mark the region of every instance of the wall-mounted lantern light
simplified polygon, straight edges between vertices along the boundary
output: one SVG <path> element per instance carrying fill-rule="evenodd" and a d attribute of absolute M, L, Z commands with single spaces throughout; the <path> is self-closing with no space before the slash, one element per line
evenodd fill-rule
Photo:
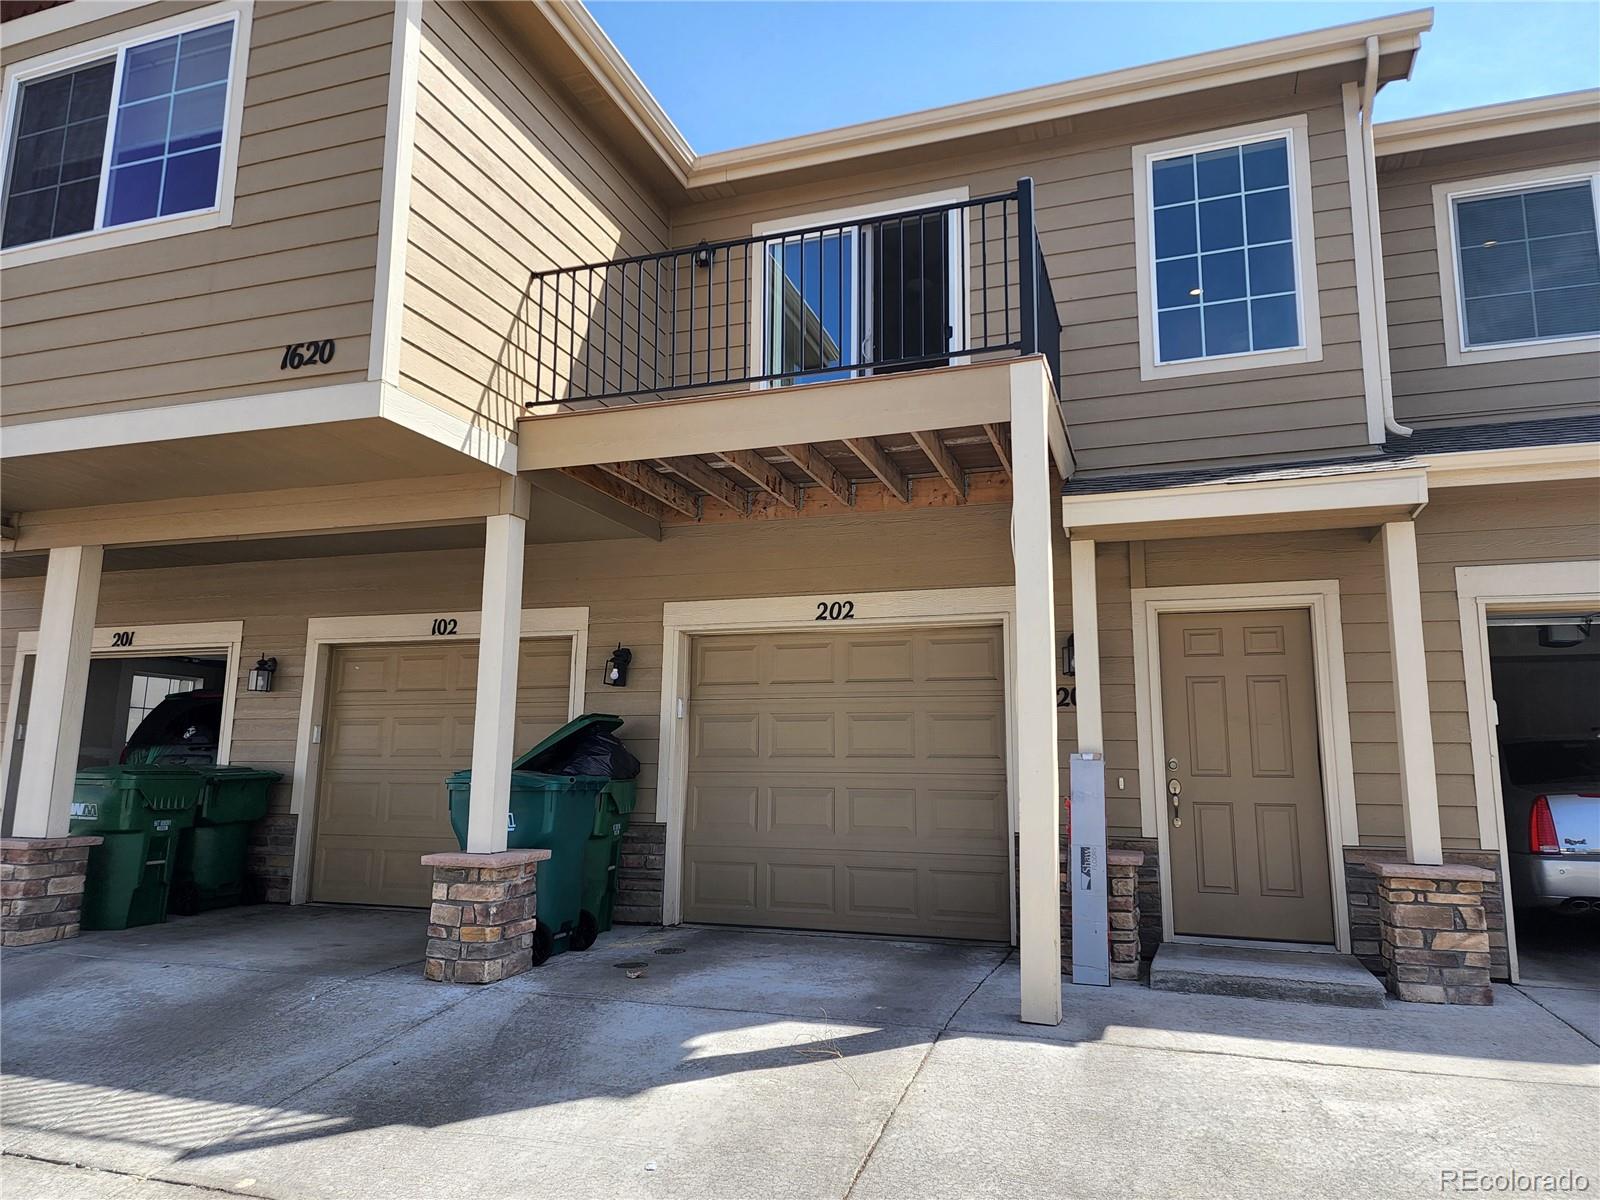
<path fill-rule="evenodd" d="M 706 241 L 702 240 L 696 247 L 694 255 L 694 261 L 697 266 L 703 269 L 708 269 L 713 265 L 714 254 Z"/>
<path fill-rule="evenodd" d="M 248 688 L 249 692 L 266 693 L 272 692 L 272 680 L 277 667 L 277 657 L 261 656 L 248 674 Z"/>
<path fill-rule="evenodd" d="M 627 673 L 633 656 L 630 650 L 619 645 L 606 661 L 602 681 L 606 686 L 626 687 Z"/>
<path fill-rule="evenodd" d="M 1075 679 L 1075 646 L 1073 634 L 1068 635 L 1061 649 L 1061 676 Z"/>

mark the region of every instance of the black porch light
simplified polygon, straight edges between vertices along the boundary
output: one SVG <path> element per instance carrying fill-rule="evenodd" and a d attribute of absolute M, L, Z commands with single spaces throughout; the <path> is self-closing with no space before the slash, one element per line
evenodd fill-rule
<path fill-rule="evenodd" d="M 262 655 L 248 674 L 247 688 L 250 692 L 263 693 L 271 693 L 273 676 L 277 668 L 277 658 Z"/>
<path fill-rule="evenodd" d="M 697 266 L 703 269 L 708 269 L 713 265 L 714 253 L 705 240 L 701 240 L 696 247 L 694 253 L 694 261 Z"/>
<path fill-rule="evenodd" d="M 631 651 L 619 644 L 606 661 L 602 679 L 603 685 L 618 687 L 626 687 L 627 672 L 633 656 Z"/>

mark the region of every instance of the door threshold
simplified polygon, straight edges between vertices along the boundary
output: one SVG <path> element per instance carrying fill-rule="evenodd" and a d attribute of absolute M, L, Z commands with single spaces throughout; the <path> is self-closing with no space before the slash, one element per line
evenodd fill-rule
<path fill-rule="evenodd" d="M 1182 944 L 1242 949 L 1251 949 L 1297 953 L 1340 953 L 1336 944 L 1275 941 L 1260 939 L 1231 938 L 1196 935 L 1172 935 L 1167 941 Z"/>

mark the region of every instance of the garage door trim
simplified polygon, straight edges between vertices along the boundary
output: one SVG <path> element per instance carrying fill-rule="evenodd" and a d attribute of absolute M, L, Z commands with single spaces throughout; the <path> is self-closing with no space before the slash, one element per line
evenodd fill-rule
<path fill-rule="evenodd" d="M 1478 809 L 1480 848 L 1499 854 L 1501 880 L 1509 880 L 1509 865 L 1498 767 L 1491 715 L 1494 710 L 1487 629 L 1491 612 L 1513 610 L 1525 613 L 1600 606 L 1594 582 L 1600 575 L 1600 560 L 1577 560 L 1480 566 L 1458 566 L 1455 571 L 1470 735 L 1473 751 L 1474 793 Z M 1521 979 L 1513 907 L 1505 904 L 1509 975 L 1513 983 Z"/>
<path fill-rule="evenodd" d="M 321 716 L 326 706 L 328 672 L 333 650 L 346 645 L 428 642 L 478 642 L 482 616 L 478 610 L 438 610 L 429 612 L 312 618 L 308 621 L 301 700 L 297 728 L 290 810 L 297 818 L 290 903 L 304 903 L 309 899 L 314 846 L 315 802 L 319 786 Z M 585 709 L 585 678 L 588 650 L 589 609 L 585 607 L 522 609 L 519 637 L 569 638 L 572 642 L 568 718 L 578 716 Z"/>
<path fill-rule="evenodd" d="M 1014 587 L 1000 587 L 819 593 L 811 595 L 668 603 L 664 605 L 660 760 L 658 783 L 658 816 L 667 826 L 663 889 L 663 924 L 676 925 L 682 921 L 686 819 L 685 806 L 689 765 L 687 707 L 690 695 L 693 637 L 721 633 L 774 633 L 869 628 L 1000 626 L 1004 656 L 1008 841 L 1014 841 L 1016 829 L 1015 754 Z M 1008 855 L 1012 939 L 1017 934 L 1015 856 Z"/>

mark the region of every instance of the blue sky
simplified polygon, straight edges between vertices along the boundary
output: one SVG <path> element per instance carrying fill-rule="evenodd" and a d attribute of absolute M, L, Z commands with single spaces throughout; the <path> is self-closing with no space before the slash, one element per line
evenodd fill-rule
<path fill-rule="evenodd" d="M 838 3 L 833 0 L 591 0 L 590 9 L 698 152 L 703 153 L 1421 7 L 1414 4 L 1302 2 L 1019 2 L 1015 0 L 940 0 Z M 1600 5 L 1591 0 L 1448 0 L 1438 5 L 1412 80 L 1386 85 L 1378 100 L 1380 121 L 1600 85 Z"/>

